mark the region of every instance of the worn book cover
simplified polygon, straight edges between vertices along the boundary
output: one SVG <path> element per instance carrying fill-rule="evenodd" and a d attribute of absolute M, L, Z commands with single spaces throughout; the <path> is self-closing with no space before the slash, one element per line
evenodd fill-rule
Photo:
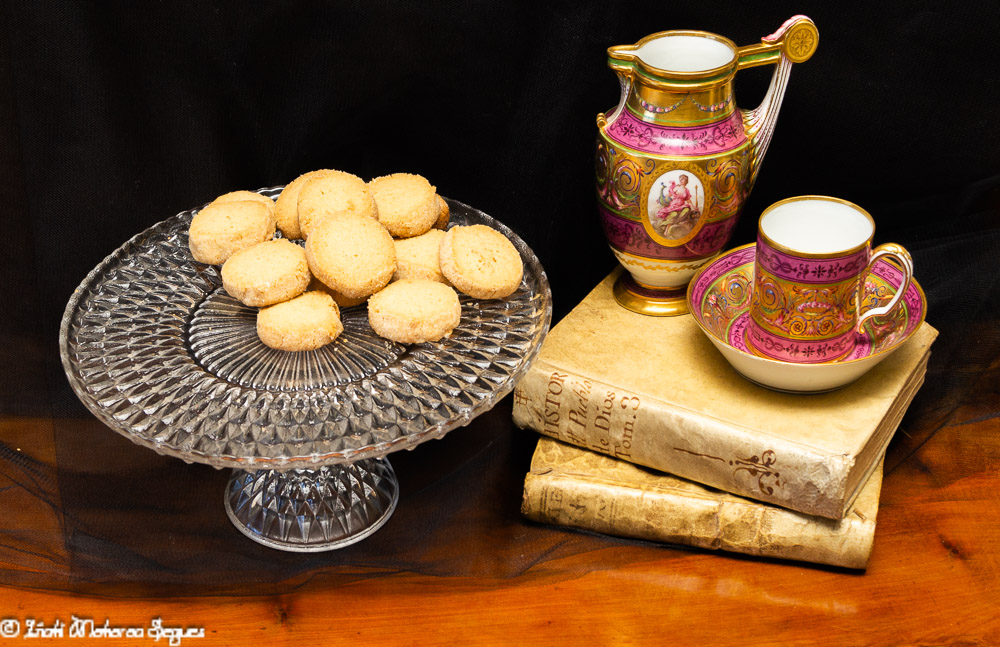
<path fill-rule="evenodd" d="M 908 341 L 859 380 L 834 392 L 811 395 L 779 393 L 749 382 L 733 370 L 689 316 L 651 317 L 633 313 L 617 305 L 612 296 L 613 272 L 549 333 L 536 361 L 514 389 L 514 423 L 571 444 L 667 472 L 738 495 L 829 518 L 842 518 L 883 453 L 903 413 L 920 386 L 936 330 L 925 323 Z"/>
<path fill-rule="evenodd" d="M 534 521 L 631 538 L 861 569 L 866 567 L 872 548 L 882 477 L 881 460 L 864 485 L 845 518 L 834 520 L 805 514 L 740 497 L 669 475 L 542 437 L 539 441 L 524 486 L 521 514 Z"/>

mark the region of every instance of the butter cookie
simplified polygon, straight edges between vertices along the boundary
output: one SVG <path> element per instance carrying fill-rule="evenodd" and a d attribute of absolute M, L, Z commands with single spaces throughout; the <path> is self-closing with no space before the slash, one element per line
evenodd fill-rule
<path fill-rule="evenodd" d="M 367 216 L 343 215 L 325 217 L 306 238 L 306 255 L 309 268 L 313 275 L 325 285 L 349 298 L 360 298 L 369 296 L 389 283 L 396 269 L 395 249 L 392 238 L 383 226 L 375 219 Z"/>
<path fill-rule="evenodd" d="M 459 291 L 475 298 L 484 299 L 504 298 L 517 290 L 523 276 L 523 262 L 517 250 L 506 236 L 488 226 L 478 224 L 453 227 L 446 232 L 440 247 L 440 265 L 442 274 Z"/>
<path fill-rule="evenodd" d="M 287 351 L 305 351 L 317 349 L 333 341 L 343 332 L 343 325 L 340 319 L 339 309 L 330 296 L 321 292 L 310 291 L 284 302 L 264 308 L 258 311 L 256 328 L 258 336 L 264 344 L 271 348 Z"/>
<path fill-rule="evenodd" d="M 341 171 L 329 170 L 317 174 L 305 181 L 300 190 L 297 202 L 298 222 L 302 238 L 308 238 L 313 228 L 323 220 L 332 216 L 352 215 L 376 218 L 378 213 L 376 203 L 366 183 L 360 177 Z"/>
<path fill-rule="evenodd" d="M 439 209 L 435 188 L 423 176 L 406 173 L 396 173 L 374 179 L 368 184 L 378 207 L 378 218 L 392 236 L 402 238 L 412 237 L 426 232 L 438 221 Z"/>
<path fill-rule="evenodd" d="M 368 317 L 371 327 L 379 336 L 401 343 L 420 343 L 438 340 L 448 334 L 460 323 L 461 307 L 457 293 L 450 287 L 438 282 L 426 280 L 401 280 L 391 284 L 371 297 L 368 303 Z"/>
<path fill-rule="evenodd" d="M 450 207 L 446 200 L 439 195 L 436 195 L 436 200 L 438 208 L 438 216 L 437 220 L 433 226 L 435 229 L 446 230 L 450 219 Z"/>
<path fill-rule="evenodd" d="M 231 202 L 214 202 L 204 207 L 193 217 L 189 230 L 189 248 L 195 260 L 206 264 L 221 265 L 236 252 L 272 238 L 275 232 L 275 222 L 267 207 L 259 202 L 242 200 Z"/>
<path fill-rule="evenodd" d="M 440 269 L 439 253 L 441 241 L 445 236 L 445 232 L 437 229 L 432 229 L 416 237 L 394 240 L 397 266 L 392 280 L 413 279 L 424 279 L 447 283 Z"/>
<path fill-rule="evenodd" d="M 311 178 L 321 174 L 331 172 L 329 169 L 321 169 L 304 173 L 287 184 L 277 198 L 275 205 L 275 212 L 277 227 L 285 238 L 292 239 L 300 239 L 304 238 L 300 229 L 298 211 L 298 199 L 302 186 Z"/>
<path fill-rule="evenodd" d="M 306 290 L 311 278 L 303 248 L 285 239 L 279 238 L 254 245 L 235 253 L 223 264 L 221 272 L 223 286 L 227 293 L 246 305 L 257 307 L 267 306 L 294 298 Z"/>

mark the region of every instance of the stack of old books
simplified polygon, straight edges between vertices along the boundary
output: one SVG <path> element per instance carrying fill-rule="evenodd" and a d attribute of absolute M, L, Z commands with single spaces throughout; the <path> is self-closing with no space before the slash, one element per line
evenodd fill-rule
<path fill-rule="evenodd" d="M 525 481 L 522 513 L 532 520 L 626 537 L 865 569 L 872 547 L 886 447 L 925 376 L 930 348 L 938 332 L 925 323 L 908 341 L 859 380 L 831 393 L 809 395 L 778 393 L 750 383 L 733 370 L 688 316 L 648 317 L 620 308 L 612 296 L 613 272 L 550 332 L 536 361 L 514 391 L 514 422 L 542 434 Z"/>

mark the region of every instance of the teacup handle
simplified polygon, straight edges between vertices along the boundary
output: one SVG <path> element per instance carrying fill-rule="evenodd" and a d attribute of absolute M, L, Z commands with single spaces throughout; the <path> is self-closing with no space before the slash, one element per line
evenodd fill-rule
<path fill-rule="evenodd" d="M 909 252 L 903 246 L 893 243 L 887 243 L 878 246 L 874 249 L 864 276 L 867 277 L 878 260 L 884 257 L 890 257 L 896 260 L 899 265 L 903 275 L 903 279 L 890 302 L 884 306 L 869 309 L 864 314 L 860 315 L 855 326 L 855 332 L 859 333 L 862 329 L 863 323 L 869 318 L 888 314 L 895 308 L 909 287 L 913 274 L 913 261 Z M 863 280 L 857 291 L 857 308 L 860 312 L 861 301 L 864 295 L 864 283 Z"/>

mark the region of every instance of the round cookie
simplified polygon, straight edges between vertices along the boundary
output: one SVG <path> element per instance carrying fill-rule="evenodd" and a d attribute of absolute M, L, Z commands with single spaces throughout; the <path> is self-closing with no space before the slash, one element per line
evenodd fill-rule
<path fill-rule="evenodd" d="M 266 206 L 271 215 L 272 219 L 276 219 L 275 210 L 275 202 L 270 198 L 254 191 L 241 190 L 237 190 L 219 196 L 211 203 L 221 203 L 241 201 L 251 201 L 258 202 Z"/>
<path fill-rule="evenodd" d="M 222 266 L 221 274 L 223 286 L 227 293 L 248 306 L 260 307 L 267 306 L 294 298 L 306 290 L 311 278 L 304 251 L 300 246 L 285 239 L 280 238 L 257 244 L 233 254 Z"/>
<path fill-rule="evenodd" d="M 341 308 L 345 308 L 360 305 L 364 303 L 368 300 L 368 296 L 356 298 L 348 297 L 327 286 L 318 279 L 313 277 L 307 289 L 323 291 L 331 296 L 336 304 Z"/>
<path fill-rule="evenodd" d="M 236 252 L 272 238 L 275 232 L 275 222 L 266 206 L 256 201 L 236 201 L 234 202 L 214 202 L 204 207 L 193 217 L 189 230 L 189 248 L 195 260 L 206 264 L 221 265 Z"/>
<path fill-rule="evenodd" d="M 306 256 L 311 273 L 327 286 L 349 298 L 366 297 L 383 288 L 391 280 L 396 268 L 396 257 L 392 238 L 382 225 L 372 217 L 356 216 L 330 216 L 318 223 L 307 239 L 306 246 Z"/>
<path fill-rule="evenodd" d="M 341 171 L 331 170 L 317 174 L 306 180 L 299 192 L 297 203 L 298 221 L 302 238 L 308 238 L 313 228 L 321 221 L 332 216 L 354 215 L 377 218 L 378 212 L 376 203 L 366 183 L 360 177 Z"/>
<path fill-rule="evenodd" d="M 433 226 L 435 229 L 446 230 L 450 219 L 450 208 L 447 202 L 438 194 L 436 198 L 438 209 L 438 218 Z"/>
<path fill-rule="evenodd" d="M 437 222 L 439 215 L 439 207 L 434 187 L 423 176 L 407 173 L 397 173 L 373 179 L 369 184 L 373 196 L 378 206 L 378 219 L 394 237 L 404 238 L 419 235 L 427 231 Z"/>
<path fill-rule="evenodd" d="M 282 233 L 285 238 L 294 239 L 304 238 L 300 229 L 298 213 L 298 199 L 302 186 L 311 178 L 322 174 L 332 172 L 328 169 L 321 169 L 302 174 L 286 185 L 279 196 L 275 204 L 275 214 L 277 222 L 277 227 Z"/>
<path fill-rule="evenodd" d="M 456 226 L 447 231 L 441 243 L 440 252 L 440 263 L 442 274 L 459 291 L 475 298 L 485 299 L 504 298 L 518 289 L 523 273 L 523 264 L 519 253 L 512 243 L 501 233 L 485 225 Z"/>
<path fill-rule="evenodd" d="M 448 284 L 441 271 L 439 257 L 440 243 L 445 236 L 445 232 L 437 229 L 431 229 L 425 233 L 411 238 L 394 240 L 395 245 L 397 268 L 392 280 L 413 279 L 426 279 Z"/>
<path fill-rule="evenodd" d="M 259 310 L 257 317 L 257 333 L 262 342 L 270 348 L 287 351 L 304 351 L 317 349 L 332 341 L 343 332 L 343 325 L 340 319 L 338 307 L 330 296 L 321 292 L 310 291 L 284 302 Z"/>
<path fill-rule="evenodd" d="M 426 280 L 402 280 L 393 283 L 371 297 L 368 303 L 368 318 L 373 330 L 380 336 L 401 343 L 420 343 L 438 340 L 448 334 L 460 323 L 461 307 L 457 293 L 450 287 L 438 282 Z"/>

